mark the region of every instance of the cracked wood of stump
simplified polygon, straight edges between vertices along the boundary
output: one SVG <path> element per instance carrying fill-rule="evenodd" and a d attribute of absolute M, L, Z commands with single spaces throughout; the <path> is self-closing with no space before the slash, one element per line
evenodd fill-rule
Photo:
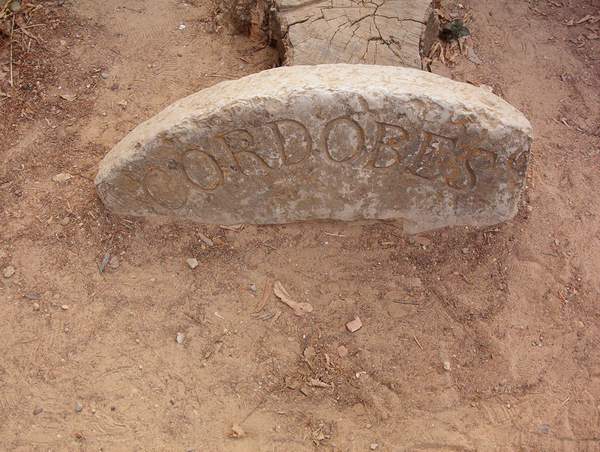
<path fill-rule="evenodd" d="M 437 32 L 437 21 L 430 0 L 275 0 L 277 9 L 275 34 L 280 36 L 285 65 L 306 65 L 336 63 L 371 64 L 401 66 L 421 68 L 421 53 L 426 52 Z"/>

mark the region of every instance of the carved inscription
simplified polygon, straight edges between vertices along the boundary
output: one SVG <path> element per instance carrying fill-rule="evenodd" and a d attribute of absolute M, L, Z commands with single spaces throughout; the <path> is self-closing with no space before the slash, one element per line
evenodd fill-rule
<path fill-rule="evenodd" d="M 267 124 L 271 128 L 276 138 L 278 149 L 283 159 L 284 164 L 289 165 L 299 164 L 309 158 L 312 151 L 312 139 L 307 127 L 297 120 L 286 119 Z"/>
<path fill-rule="evenodd" d="M 486 90 L 423 72 L 396 67 L 350 64 L 277 68 L 219 84 L 182 99 L 127 134 L 102 161 L 95 181 L 100 198 L 113 213 L 129 215 L 162 215 L 213 224 L 282 224 L 299 221 L 332 220 L 403 219 L 403 229 L 410 233 L 457 225 L 488 226 L 514 217 L 526 180 L 532 134 L 531 125 L 520 112 Z"/>
<path fill-rule="evenodd" d="M 223 172 L 215 158 L 211 155 L 203 151 L 197 150 L 192 150 L 183 155 L 183 164 L 184 170 L 189 180 L 200 188 L 207 191 L 213 190 L 220 186 L 224 181 Z"/>
<path fill-rule="evenodd" d="M 338 163 L 350 161 L 359 155 L 365 149 L 365 134 L 363 130 L 357 122 L 351 118 L 345 117 L 341 117 L 329 122 L 325 127 L 323 133 L 323 145 L 330 159 Z"/>
<path fill-rule="evenodd" d="M 401 127 L 396 125 L 379 122 L 377 124 L 377 135 L 376 148 L 372 165 L 375 168 L 388 168 L 396 164 L 402 165 L 407 156 L 409 151 L 408 142 L 409 135 L 407 131 Z"/>
<path fill-rule="evenodd" d="M 459 139 L 423 130 L 409 130 L 402 126 L 385 122 L 377 122 L 371 138 L 356 120 L 348 116 L 342 116 L 327 122 L 320 133 L 321 150 L 315 149 L 311 134 L 305 125 L 295 119 L 282 119 L 265 124 L 261 129 L 236 129 L 216 135 L 212 139 L 222 144 L 236 164 L 236 170 L 247 176 L 259 176 L 282 167 L 298 165 L 308 160 L 314 152 L 324 152 L 328 159 L 336 164 L 350 164 L 369 152 L 365 166 L 374 170 L 397 170 L 430 181 L 441 180 L 450 188 L 458 190 L 472 189 L 476 186 L 479 173 L 492 170 L 498 162 L 495 152 L 459 144 Z M 206 149 L 192 148 L 183 154 L 181 163 L 185 174 L 192 185 L 204 191 L 215 191 L 225 183 L 225 172 L 218 160 Z M 167 169 L 149 167 L 144 180 L 144 186 L 151 197 L 164 207 L 176 209 L 185 205 L 187 193 L 181 189 L 173 171 L 179 165 L 174 161 L 170 161 Z M 524 166 L 523 153 L 512 155 L 508 163 L 511 170 L 517 172 Z M 373 143 L 371 151 L 367 149 L 367 142 Z"/>

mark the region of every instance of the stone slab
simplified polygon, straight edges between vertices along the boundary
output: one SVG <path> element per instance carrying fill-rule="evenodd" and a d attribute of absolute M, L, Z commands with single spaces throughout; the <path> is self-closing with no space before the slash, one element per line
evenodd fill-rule
<path fill-rule="evenodd" d="M 274 38 L 278 42 L 284 65 L 304 65 L 342 63 L 392 65 L 422 68 L 421 55 L 427 54 L 438 33 L 437 17 L 432 6 L 432 0 L 379 0 L 375 1 L 343 0 L 274 0 L 275 6 L 271 20 Z"/>
<path fill-rule="evenodd" d="M 419 70 L 396 67 L 339 64 L 331 65 L 282 67 L 219 84 L 182 99 L 133 130 L 102 160 L 96 182 L 98 193 L 107 207 L 115 213 L 134 216 L 163 215 L 214 224 L 273 224 L 309 220 L 405 219 L 405 231 L 412 233 L 452 225 L 492 225 L 514 217 L 525 181 L 532 130 L 528 121 L 518 110 L 488 91 Z"/>

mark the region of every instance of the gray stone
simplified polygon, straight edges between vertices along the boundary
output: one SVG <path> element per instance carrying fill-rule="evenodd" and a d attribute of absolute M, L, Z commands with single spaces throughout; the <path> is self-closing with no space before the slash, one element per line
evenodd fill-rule
<path fill-rule="evenodd" d="M 345 0 L 274 0 L 275 7 L 271 15 L 269 28 L 282 56 L 283 63 L 287 65 L 346 63 L 393 65 L 422 68 L 421 55 L 427 55 L 431 46 L 437 37 L 439 25 L 431 0 L 389 0 L 367 1 Z"/>
<path fill-rule="evenodd" d="M 339 64 L 333 65 L 282 67 L 219 84 L 178 101 L 131 132 L 102 160 L 96 180 L 98 193 L 107 207 L 115 213 L 134 216 L 163 215 L 215 224 L 273 224 L 309 220 L 405 219 L 405 231 L 412 233 L 452 225 L 492 225 L 514 217 L 525 181 L 532 130 L 528 121 L 518 110 L 486 90 L 417 70 L 405 68 Z"/>

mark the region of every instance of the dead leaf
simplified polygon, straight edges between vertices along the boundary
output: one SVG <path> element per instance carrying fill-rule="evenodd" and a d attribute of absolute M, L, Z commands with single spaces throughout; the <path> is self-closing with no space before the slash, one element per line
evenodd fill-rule
<path fill-rule="evenodd" d="M 308 303 L 294 301 L 280 282 L 276 281 L 274 284 L 273 291 L 274 293 L 281 301 L 292 309 L 295 315 L 302 316 L 313 311 L 312 305 Z"/>

